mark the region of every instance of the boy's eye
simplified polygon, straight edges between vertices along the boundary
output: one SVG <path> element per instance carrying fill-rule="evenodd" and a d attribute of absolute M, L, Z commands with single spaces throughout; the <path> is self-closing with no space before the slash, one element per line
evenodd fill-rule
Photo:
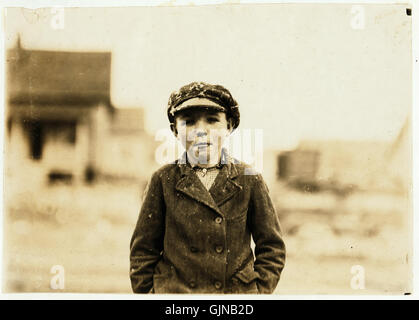
<path fill-rule="evenodd" d="M 194 120 L 192 119 L 185 119 L 183 120 L 186 125 L 190 125 L 194 124 Z"/>
<path fill-rule="evenodd" d="M 210 117 L 206 120 L 210 123 L 213 123 L 218 122 L 218 118 L 214 117 Z"/>

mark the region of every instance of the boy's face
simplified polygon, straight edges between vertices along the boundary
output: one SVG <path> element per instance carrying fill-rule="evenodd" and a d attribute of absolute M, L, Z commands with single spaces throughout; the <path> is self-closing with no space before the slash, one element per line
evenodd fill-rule
<path fill-rule="evenodd" d="M 208 167 L 218 163 L 220 159 L 222 146 L 226 137 L 231 133 L 231 125 L 227 118 L 225 113 L 207 108 L 191 108 L 178 112 L 175 116 L 175 134 L 185 148 L 191 161 L 198 164 L 203 167 Z"/>

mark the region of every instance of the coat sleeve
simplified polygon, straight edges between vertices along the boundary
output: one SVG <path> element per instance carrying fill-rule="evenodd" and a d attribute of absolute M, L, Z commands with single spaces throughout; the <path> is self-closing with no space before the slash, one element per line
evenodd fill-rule
<path fill-rule="evenodd" d="M 286 252 L 285 245 L 283 240 L 278 217 L 272 203 L 268 189 L 261 175 L 257 174 L 253 185 L 250 206 L 250 226 L 255 244 L 255 255 L 256 259 L 254 265 L 254 269 L 259 276 L 257 284 L 260 293 L 271 293 L 275 290 L 285 263 L 285 258 Z"/>
<path fill-rule="evenodd" d="M 144 194 L 143 201 L 136 226 L 130 242 L 130 276 L 133 293 L 148 293 L 152 291 L 153 287 L 153 275 L 155 267 L 160 258 L 163 249 L 164 235 L 165 205 L 164 201 L 161 181 L 158 174 L 154 173 L 150 181 L 147 186 Z"/>

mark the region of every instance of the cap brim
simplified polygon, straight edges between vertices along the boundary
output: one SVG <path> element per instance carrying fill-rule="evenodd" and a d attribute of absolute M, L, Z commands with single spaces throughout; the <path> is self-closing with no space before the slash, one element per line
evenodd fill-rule
<path fill-rule="evenodd" d="M 178 112 L 193 108 L 202 108 L 216 110 L 225 112 L 226 109 L 222 106 L 208 99 L 204 98 L 194 98 L 187 100 L 182 103 L 176 107 L 171 111 L 172 115 L 173 115 Z"/>

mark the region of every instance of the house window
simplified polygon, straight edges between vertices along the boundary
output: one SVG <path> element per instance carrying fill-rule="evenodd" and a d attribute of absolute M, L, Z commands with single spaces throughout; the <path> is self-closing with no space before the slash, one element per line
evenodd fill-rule
<path fill-rule="evenodd" d="M 35 160 L 40 160 L 42 157 L 45 144 L 50 144 L 75 145 L 76 141 L 76 122 L 72 121 L 47 121 L 25 120 L 23 121 L 25 130 L 29 139 L 29 156 Z"/>
<path fill-rule="evenodd" d="M 76 143 L 76 123 L 69 121 L 50 121 L 48 122 L 44 122 L 43 127 L 44 125 L 44 132 L 49 141 L 53 141 L 59 143 L 73 145 Z"/>
<path fill-rule="evenodd" d="M 12 136 L 11 135 L 12 125 L 12 120 L 10 117 L 7 121 L 7 129 L 8 137 Z"/>
<path fill-rule="evenodd" d="M 27 132 L 29 139 L 29 150 L 30 154 L 29 155 L 32 159 L 37 160 L 42 159 L 43 135 L 42 125 L 40 121 L 26 120 L 23 121 L 25 130 Z"/>

